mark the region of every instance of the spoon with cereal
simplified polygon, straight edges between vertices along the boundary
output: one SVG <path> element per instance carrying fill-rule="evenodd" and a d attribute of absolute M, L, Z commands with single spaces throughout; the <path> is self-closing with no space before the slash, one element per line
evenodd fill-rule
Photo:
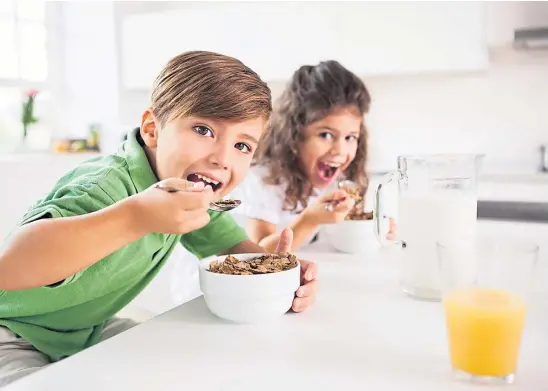
<path fill-rule="evenodd" d="M 219 212 L 226 212 L 231 210 L 237 207 L 241 204 L 241 200 L 229 199 L 219 199 L 221 200 L 214 201 L 210 203 L 209 208 L 211 210 Z M 185 191 L 184 189 L 168 186 L 161 184 L 156 184 L 156 188 L 166 191 L 170 193 L 176 192 Z"/>
<path fill-rule="evenodd" d="M 220 212 L 224 212 L 229 211 L 237 207 L 241 204 L 241 200 L 229 199 L 220 199 L 222 200 L 215 201 L 211 203 L 209 209 Z"/>
<path fill-rule="evenodd" d="M 361 200 L 361 196 L 359 196 L 358 189 L 358 185 L 354 182 L 350 180 L 343 180 L 338 183 L 338 188 L 347 192 L 351 198 L 354 198 L 357 202 Z M 340 200 L 327 202 L 325 207 L 327 211 L 332 212 L 339 203 L 344 201 L 344 199 Z"/>
<path fill-rule="evenodd" d="M 358 189 L 358 185 L 354 182 L 350 180 L 343 180 L 338 183 L 338 188 L 341 189 Z"/>

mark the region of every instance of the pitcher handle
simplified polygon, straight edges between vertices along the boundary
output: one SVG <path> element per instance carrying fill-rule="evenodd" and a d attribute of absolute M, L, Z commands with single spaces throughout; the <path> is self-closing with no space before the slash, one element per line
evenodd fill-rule
<path fill-rule="evenodd" d="M 388 240 L 385 235 L 381 234 L 381 222 L 387 217 L 381 214 L 381 207 L 382 203 L 381 202 L 383 186 L 384 187 L 396 179 L 396 181 L 399 177 L 399 171 L 393 171 L 388 173 L 383 176 L 375 191 L 374 204 L 373 211 L 374 229 L 375 235 L 380 244 L 384 246 L 393 245 L 399 245 L 401 242 L 394 240 Z"/>

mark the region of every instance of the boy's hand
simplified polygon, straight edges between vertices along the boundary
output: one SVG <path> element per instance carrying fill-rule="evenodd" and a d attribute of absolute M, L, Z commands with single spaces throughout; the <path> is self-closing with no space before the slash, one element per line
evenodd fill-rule
<path fill-rule="evenodd" d="M 308 206 L 303 213 L 304 213 L 307 220 L 316 225 L 323 224 L 332 224 L 342 222 L 355 205 L 355 200 L 351 197 L 343 190 L 336 190 L 321 197 L 313 204 Z M 333 205 L 331 210 L 327 209 L 331 202 L 337 202 Z"/>
<path fill-rule="evenodd" d="M 298 259 L 301 265 L 301 285 L 296 293 L 296 297 L 293 302 L 292 310 L 296 312 L 301 312 L 305 310 L 314 303 L 316 297 L 317 285 L 316 279 L 317 275 L 317 266 L 312 262 Z M 286 252 L 291 252 L 291 248 L 293 239 L 293 231 L 286 227 L 281 233 L 279 242 L 275 253 Z"/>
<path fill-rule="evenodd" d="M 143 231 L 149 233 L 153 232 L 169 234 L 184 234 L 203 227 L 209 223 L 210 219 L 208 212 L 210 202 L 214 201 L 214 194 L 211 186 L 206 186 L 201 182 L 196 183 L 176 178 L 170 178 L 160 182 L 162 185 L 185 190 L 171 193 L 161 189 L 157 188 L 155 184 L 143 192 L 128 198 L 135 207 L 137 215 L 137 223 Z"/>

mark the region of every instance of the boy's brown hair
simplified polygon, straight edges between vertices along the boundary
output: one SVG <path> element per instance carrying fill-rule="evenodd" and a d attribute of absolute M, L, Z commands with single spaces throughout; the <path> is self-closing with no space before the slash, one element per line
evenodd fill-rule
<path fill-rule="evenodd" d="M 221 54 L 204 51 L 189 51 L 181 54 L 171 59 L 164 67 L 154 82 L 151 100 L 151 110 L 162 126 L 168 121 L 185 116 L 195 116 L 230 121 L 240 121 L 262 117 L 268 120 L 272 111 L 271 98 L 271 91 L 265 82 L 252 70 L 237 59 Z"/>

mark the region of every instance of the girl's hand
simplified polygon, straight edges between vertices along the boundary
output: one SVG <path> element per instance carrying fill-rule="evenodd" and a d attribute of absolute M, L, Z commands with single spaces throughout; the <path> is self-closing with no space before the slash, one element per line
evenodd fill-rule
<path fill-rule="evenodd" d="M 389 219 L 389 230 L 386 236 L 386 239 L 389 240 L 395 240 L 396 236 L 396 232 L 397 226 L 394 219 L 391 216 Z"/>
<path fill-rule="evenodd" d="M 304 218 L 309 222 L 316 225 L 325 224 L 332 224 L 342 222 L 355 205 L 355 200 L 350 197 L 344 190 L 336 190 L 324 195 L 313 204 L 308 206 L 303 212 L 304 214 Z"/>

